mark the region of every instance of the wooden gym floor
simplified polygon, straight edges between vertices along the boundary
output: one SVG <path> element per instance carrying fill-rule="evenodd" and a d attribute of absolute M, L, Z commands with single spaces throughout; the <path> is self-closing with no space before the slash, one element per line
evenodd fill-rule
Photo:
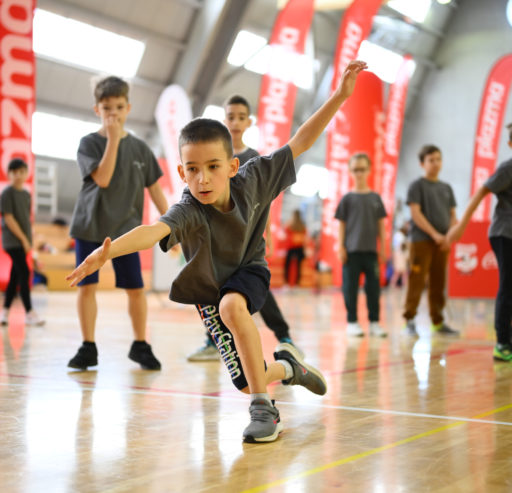
<path fill-rule="evenodd" d="M 272 444 L 243 444 L 240 436 L 249 419 L 247 397 L 235 391 L 221 362 L 188 363 L 185 356 L 203 342 L 203 331 L 194 308 L 169 302 L 165 293 L 148 293 L 150 341 L 164 368 L 159 372 L 142 371 L 126 357 L 132 339 L 124 292 L 108 291 L 100 293 L 97 339 L 99 354 L 98 370 L 86 372 L 68 371 L 66 364 L 80 343 L 74 292 L 33 292 L 36 309 L 48 320 L 44 328 L 25 328 L 21 305 L 16 301 L 9 326 L 0 330 L 0 492 L 51 492 L 307 492 L 512 492 L 512 364 L 493 362 L 493 300 L 449 300 L 447 321 L 461 331 L 461 338 L 431 336 L 424 297 L 418 318 L 421 338 L 415 340 L 403 334 L 400 310 L 403 292 L 398 289 L 385 291 L 382 298 L 382 323 L 390 333 L 389 339 L 347 338 L 344 329 L 345 312 L 339 292 L 331 289 L 317 295 L 308 289 L 274 291 L 297 344 L 305 351 L 307 361 L 323 370 L 330 388 L 323 399 L 302 389 L 273 385 L 269 389 L 280 410 L 285 432 Z M 270 360 L 276 341 L 257 315 L 266 357 Z M 360 313 L 365 321 L 364 296 L 360 295 Z"/>

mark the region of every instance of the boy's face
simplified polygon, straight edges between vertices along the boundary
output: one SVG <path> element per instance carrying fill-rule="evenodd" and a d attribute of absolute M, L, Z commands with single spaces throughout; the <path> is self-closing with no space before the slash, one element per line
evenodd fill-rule
<path fill-rule="evenodd" d="M 357 187 L 366 186 L 367 184 L 368 178 L 370 171 L 370 166 L 366 158 L 356 158 L 351 160 L 349 164 L 349 168 L 350 172 L 354 179 L 355 183 Z"/>
<path fill-rule="evenodd" d="M 223 143 L 219 141 L 192 143 L 183 145 L 180 150 L 182 163 L 178 165 L 178 170 L 181 177 L 188 186 L 193 196 L 203 204 L 209 204 L 222 211 L 231 210 L 230 193 L 230 178 L 236 175 L 239 165 L 238 158 L 229 159 Z"/>
<path fill-rule="evenodd" d="M 22 187 L 28 176 L 28 169 L 24 167 L 20 167 L 20 168 L 8 172 L 8 176 L 11 184 L 14 188 L 22 188 Z"/>
<path fill-rule="evenodd" d="M 442 166 L 442 157 L 439 151 L 434 152 L 426 155 L 421 165 L 423 167 L 426 177 L 429 178 L 436 179 L 441 170 Z"/>
<path fill-rule="evenodd" d="M 230 104 L 225 107 L 225 118 L 224 122 L 228 129 L 232 137 L 233 141 L 238 143 L 242 141 L 242 137 L 244 133 L 251 125 L 251 121 L 249 116 L 248 109 L 244 104 Z"/>
<path fill-rule="evenodd" d="M 105 126 L 108 119 L 113 118 L 123 127 L 131 108 L 130 104 L 124 96 L 118 97 L 110 97 L 100 100 L 94 107 L 95 112 L 100 118 L 103 126 Z"/>

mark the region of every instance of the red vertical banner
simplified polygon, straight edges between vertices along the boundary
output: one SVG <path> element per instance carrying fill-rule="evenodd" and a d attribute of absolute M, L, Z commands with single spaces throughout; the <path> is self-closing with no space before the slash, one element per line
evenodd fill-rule
<path fill-rule="evenodd" d="M 338 221 L 334 219 L 335 210 L 341 197 L 348 192 L 350 187 L 348 167 L 348 159 L 352 153 L 362 149 L 355 148 L 353 144 L 356 140 L 353 130 L 359 117 L 358 112 L 363 109 L 366 103 L 359 101 L 358 108 L 354 107 L 355 96 L 357 91 L 357 86 L 361 86 L 367 74 L 362 73 L 353 95 L 338 111 L 329 126 L 327 138 L 326 167 L 329 173 L 329 186 L 328 195 L 323 205 L 321 248 L 320 256 L 321 260 L 331 266 L 333 273 L 333 281 L 338 284 L 341 276 L 341 267 L 338 255 Z M 343 72 L 350 61 L 356 58 L 361 42 L 367 37 L 370 32 L 374 15 L 378 12 L 382 0 L 354 0 L 350 7 L 345 11 L 339 32 L 334 62 L 334 73 L 331 88 L 331 93 L 339 85 Z M 362 134 L 368 138 L 361 139 L 371 141 L 366 129 Z M 363 97 L 371 97 L 369 93 Z"/>
<path fill-rule="evenodd" d="M 35 105 L 35 59 L 32 44 L 33 18 L 36 0 L 0 0 L 0 191 L 8 184 L 7 167 L 10 160 L 15 157 L 23 158 L 29 166 L 29 177 L 27 183 L 30 189 L 33 180 L 34 164 L 35 160 L 31 150 L 32 130 L 32 116 Z M 10 266 L 10 258 L 0 249 L 0 285 L 4 288 L 7 282 Z"/>
<path fill-rule="evenodd" d="M 293 74 L 291 68 L 295 59 L 304 54 L 307 35 L 310 27 L 314 12 L 314 0 L 290 0 L 278 15 L 274 24 L 269 44 L 271 48 L 269 64 L 267 71 L 262 77 L 258 107 L 259 151 L 261 155 L 267 155 L 286 144 L 290 137 L 292 125 L 297 88 L 292 78 Z M 282 195 L 272 203 L 270 216 L 272 233 L 274 238 L 282 230 L 281 221 Z"/>
<path fill-rule="evenodd" d="M 375 190 L 381 195 L 387 214 L 385 221 L 386 227 L 386 248 L 389 253 L 391 246 L 393 215 L 395 204 L 395 190 L 403 125 L 408 86 L 412 72 L 413 64 L 412 60 L 410 56 L 405 56 L 394 83 L 391 85 L 386 109 L 383 145 L 383 160 L 380 174 L 379 187 Z"/>
<path fill-rule="evenodd" d="M 472 197 L 495 170 L 500 137 L 504 117 L 507 106 L 507 102 L 512 82 L 512 54 L 508 54 L 500 59 L 492 68 L 487 80 L 482 99 L 478 121 L 475 142 L 471 188 Z M 490 218 L 491 196 L 487 196 L 480 204 L 473 214 L 471 221 L 476 222 L 486 221 Z"/>

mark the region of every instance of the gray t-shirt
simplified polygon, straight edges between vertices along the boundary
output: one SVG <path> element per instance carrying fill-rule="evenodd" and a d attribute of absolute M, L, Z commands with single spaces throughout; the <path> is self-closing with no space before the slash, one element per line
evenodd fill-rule
<path fill-rule="evenodd" d="M 108 187 L 104 188 L 99 187 L 90 175 L 98 166 L 105 151 L 107 139 L 98 133 L 91 133 L 81 139 L 77 156 L 77 161 L 83 180 L 74 211 L 70 229 L 71 237 L 96 242 L 102 242 L 107 235 L 114 239 L 141 224 L 143 211 L 144 197 L 144 188 L 153 185 L 163 174 L 151 150 L 143 141 L 130 134 L 120 140 L 115 168 L 112 178 Z"/>
<path fill-rule="evenodd" d="M 387 216 L 381 197 L 377 193 L 373 192 L 366 193 L 350 192 L 343 196 L 337 207 L 335 214 L 335 218 L 345 222 L 345 247 L 348 252 L 376 252 L 377 248 L 377 239 L 379 232 L 379 220 Z"/>
<path fill-rule="evenodd" d="M 11 186 L 7 186 L 3 191 L 0 198 L 0 211 L 2 215 L 2 244 L 4 249 L 22 248 L 23 246 L 20 240 L 10 231 L 5 222 L 5 214 L 12 214 L 29 241 L 32 241 L 30 217 L 31 207 L 31 197 L 28 191 L 24 190 L 18 190 Z"/>
<path fill-rule="evenodd" d="M 219 289 L 240 266 L 255 265 L 267 267 L 265 259 L 265 243 L 263 236 L 271 202 L 286 188 L 295 182 L 295 171 L 293 157 L 289 147 L 285 146 L 269 156 L 262 156 L 252 160 L 240 168 L 237 174 L 230 181 L 230 191 L 234 206 L 232 210 L 226 213 L 220 212 L 211 205 L 202 204 L 192 196 L 188 188 L 185 188 L 181 201 L 170 208 L 160 219 L 172 229 L 170 235 L 160 241 L 160 246 L 164 252 L 180 242 L 187 263 L 172 283 L 169 299 L 186 304 L 217 304 L 219 300 Z"/>
<path fill-rule="evenodd" d="M 233 155 L 238 158 L 240 162 L 240 165 L 244 165 L 246 163 L 251 159 L 257 157 L 261 156 L 260 155 L 257 151 L 249 147 L 242 152 L 238 154 Z"/>
<path fill-rule="evenodd" d="M 406 203 L 409 205 L 413 203 L 420 205 L 420 210 L 429 222 L 439 233 L 443 234 L 447 233 L 451 223 L 451 217 L 452 209 L 456 207 L 456 203 L 453 191 L 450 185 L 441 181 L 431 181 L 422 177 L 411 183 L 408 190 Z M 412 225 L 410 233 L 410 238 L 412 242 L 432 240 L 430 236 L 411 221 Z"/>
<path fill-rule="evenodd" d="M 503 236 L 508 238 L 512 238 L 512 159 L 500 164 L 493 175 L 492 174 L 484 184 L 489 190 L 497 196 L 497 202 L 489 231 L 489 237 Z"/>

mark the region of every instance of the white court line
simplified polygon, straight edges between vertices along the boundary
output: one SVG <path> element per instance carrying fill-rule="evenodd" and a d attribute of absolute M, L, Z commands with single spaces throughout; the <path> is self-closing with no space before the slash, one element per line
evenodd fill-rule
<path fill-rule="evenodd" d="M 410 417 L 458 421 L 508 426 L 512 426 L 512 422 L 476 419 L 456 416 L 448 416 L 402 411 L 355 407 L 347 406 L 298 402 L 281 401 L 275 400 L 276 404 L 287 406 L 291 406 L 310 407 L 324 409 L 331 409 L 349 411 Z M 124 391 L 125 393 L 172 397 L 204 399 L 243 402 L 247 402 L 247 398 L 230 396 L 220 396 L 186 393 L 170 391 L 168 392 L 149 389 L 145 390 L 128 388 L 122 389 L 103 387 L 95 387 L 93 383 L 81 383 L 91 388 L 73 388 L 73 392 L 78 391 L 80 392 L 87 391 L 91 392 L 97 390 L 119 392 Z M 0 386 L 25 387 L 32 382 L 22 383 L 8 383 L 0 382 Z M 48 390 L 69 391 L 68 389 L 60 388 L 47 388 Z"/>

